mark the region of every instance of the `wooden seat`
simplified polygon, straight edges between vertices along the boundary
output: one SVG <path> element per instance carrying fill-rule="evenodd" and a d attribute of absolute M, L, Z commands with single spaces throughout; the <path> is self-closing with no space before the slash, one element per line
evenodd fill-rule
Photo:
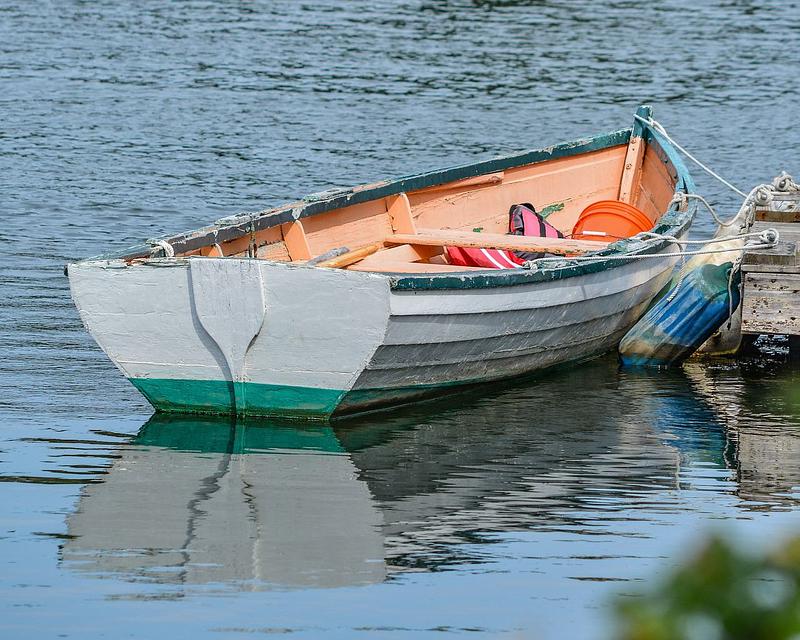
<path fill-rule="evenodd" d="M 356 249 L 320 263 L 316 266 L 331 268 L 348 268 L 361 271 L 389 271 L 424 272 L 469 270 L 470 267 L 442 264 L 432 264 L 427 261 L 442 253 L 442 248 L 446 246 L 501 249 L 515 251 L 540 252 L 564 255 L 584 254 L 604 248 L 608 243 L 604 241 L 592 241 L 557 238 L 544 238 L 493 233 L 482 233 L 458 230 L 422 229 L 412 234 L 394 234 L 386 237 L 384 241 Z M 395 245 L 385 249 L 385 245 Z"/>
<path fill-rule="evenodd" d="M 608 243 L 604 241 L 575 240 L 563 238 L 545 238 L 494 233 L 482 233 L 459 230 L 419 229 L 416 234 L 394 234 L 385 239 L 386 244 L 402 244 L 432 246 L 448 246 L 478 248 L 487 248 L 531 252 L 543 252 L 557 254 L 582 254 L 600 250 L 606 247 Z"/>
<path fill-rule="evenodd" d="M 485 271 L 485 268 L 477 267 L 469 267 L 456 265 L 437 263 L 393 261 L 387 260 L 379 263 L 364 264 L 364 261 L 356 263 L 347 267 L 349 270 L 391 273 L 436 273 L 453 272 L 476 271 Z"/>

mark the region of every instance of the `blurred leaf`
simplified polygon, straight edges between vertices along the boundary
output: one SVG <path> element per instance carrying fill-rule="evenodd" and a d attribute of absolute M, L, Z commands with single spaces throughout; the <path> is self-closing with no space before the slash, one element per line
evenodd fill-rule
<path fill-rule="evenodd" d="M 651 591 L 636 597 L 628 596 L 617 601 L 616 610 L 620 628 L 618 640 L 796 640 L 800 637 L 800 537 L 789 540 L 768 555 L 758 556 L 745 553 L 718 537 L 712 537 L 692 559 Z"/>

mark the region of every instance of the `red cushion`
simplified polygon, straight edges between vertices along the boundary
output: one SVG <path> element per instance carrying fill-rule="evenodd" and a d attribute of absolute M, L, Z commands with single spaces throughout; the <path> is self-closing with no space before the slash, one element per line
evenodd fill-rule
<path fill-rule="evenodd" d="M 445 247 L 449 263 L 455 265 L 477 267 L 482 267 L 490 269 L 515 268 L 525 263 L 509 251 L 493 249 L 450 247 Z"/>

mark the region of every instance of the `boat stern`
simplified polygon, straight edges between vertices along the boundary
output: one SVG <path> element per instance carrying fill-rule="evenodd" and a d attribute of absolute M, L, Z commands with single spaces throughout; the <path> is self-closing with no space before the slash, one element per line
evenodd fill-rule
<path fill-rule="evenodd" d="M 122 260 L 85 261 L 67 265 L 71 293 L 84 325 L 105 353 L 158 411 L 273 416 L 309 419 L 328 419 L 384 339 L 389 313 L 389 281 L 385 276 L 328 269 L 318 269 L 261 260 L 197 258 L 164 258 L 127 263 Z"/>

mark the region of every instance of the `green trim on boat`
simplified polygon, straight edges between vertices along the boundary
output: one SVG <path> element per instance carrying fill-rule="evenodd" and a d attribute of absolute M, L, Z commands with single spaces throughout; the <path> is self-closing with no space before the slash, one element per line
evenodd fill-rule
<path fill-rule="evenodd" d="M 296 422 L 283 423 L 278 419 L 267 419 L 255 417 L 237 418 L 230 416 L 192 416 L 170 413 L 157 413 L 143 426 L 132 442 L 137 445 L 161 447 L 175 450 L 208 453 L 230 453 L 237 454 L 296 451 L 307 451 L 319 453 L 343 453 L 344 449 L 329 425 L 303 425 Z"/>
<path fill-rule="evenodd" d="M 231 414 L 235 412 L 233 386 L 231 381 L 140 378 L 129 378 L 130 382 L 139 390 L 158 411 L 207 414 Z M 308 419 L 325 419 L 335 410 L 345 390 L 265 384 L 245 382 L 246 414 L 256 416 L 277 416 Z"/>
<path fill-rule="evenodd" d="M 195 249 L 211 242 L 224 242 L 263 229 L 344 207 L 404 192 L 417 190 L 457 180 L 466 179 L 515 167 L 535 164 L 627 144 L 633 129 L 629 128 L 553 145 L 547 147 L 419 174 L 375 182 L 350 188 L 338 188 L 305 196 L 301 201 L 285 204 L 270 210 L 236 215 L 224 218 L 207 227 L 160 238 L 168 241 L 178 253 Z M 148 256 L 152 248 L 151 244 L 143 243 L 134 246 L 85 259 L 84 261 L 126 259 Z"/>
<path fill-rule="evenodd" d="M 535 270 L 521 269 L 490 269 L 479 272 L 431 274 L 392 274 L 390 282 L 392 290 L 405 291 L 452 290 L 466 290 L 531 284 L 599 272 L 626 264 L 636 259 L 636 255 L 657 253 L 670 247 L 672 242 L 665 240 L 651 244 L 639 242 L 637 247 L 635 240 L 623 239 L 611 244 L 596 253 L 597 261 L 575 261 L 566 257 L 563 261 L 549 263 Z M 647 128 L 644 132 L 646 143 L 654 148 L 667 169 L 676 180 L 675 191 L 682 193 L 695 193 L 695 184 L 685 164 L 670 143 L 657 132 Z M 659 219 L 652 233 L 677 237 L 688 231 L 693 221 L 694 207 L 687 207 L 683 211 L 678 202 L 673 202 L 668 209 Z M 604 256 L 614 256 L 614 261 L 602 260 Z M 621 259 L 622 256 L 631 256 L 627 259 Z"/>

